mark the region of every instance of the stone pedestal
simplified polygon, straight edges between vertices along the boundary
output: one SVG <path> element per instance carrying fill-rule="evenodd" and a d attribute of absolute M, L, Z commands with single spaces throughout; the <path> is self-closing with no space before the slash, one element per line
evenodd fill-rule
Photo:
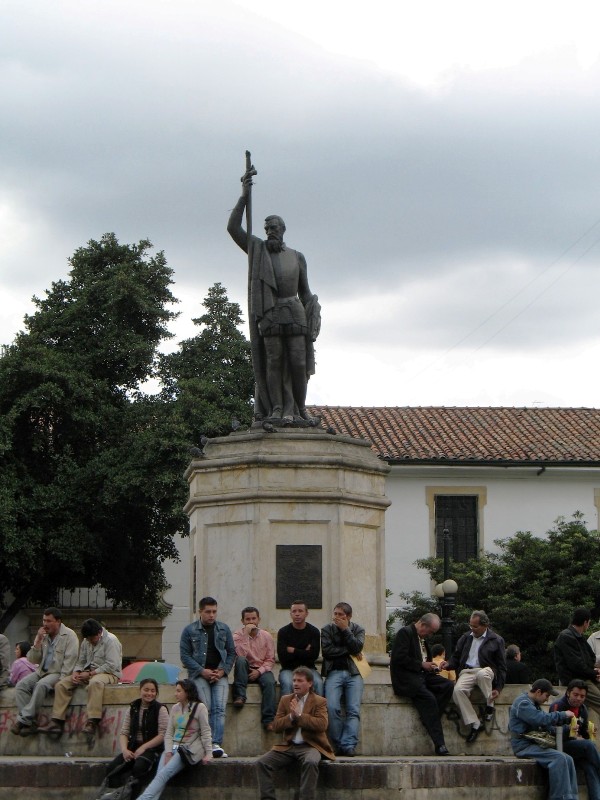
<path fill-rule="evenodd" d="M 376 457 L 367 442 L 314 429 L 284 429 L 270 434 L 259 428 L 211 440 L 205 449 L 206 456 L 193 461 L 186 472 L 191 494 L 185 509 L 190 519 L 192 609 L 203 595 L 215 596 L 219 604 L 219 618 L 234 628 L 239 626 L 241 608 L 250 605 L 260 608 L 262 625 L 274 633 L 289 621 L 289 605 L 278 608 L 277 595 L 302 599 L 302 587 L 315 582 L 315 561 L 321 558 L 319 599 L 310 603 L 309 621 L 319 628 L 330 621 L 334 605 L 341 601 L 351 603 L 354 620 L 366 629 L 365 653 L 371 656 L 385 654 L 385 623 L 384 514 L 389 502 L 385 495 L 385 477 L 390 468 Z"/>

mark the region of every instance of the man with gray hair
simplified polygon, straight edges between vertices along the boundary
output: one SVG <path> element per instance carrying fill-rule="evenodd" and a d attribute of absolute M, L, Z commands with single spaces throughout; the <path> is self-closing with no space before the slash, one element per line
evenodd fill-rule
<path fill-rule="evenodd" d="M 400 629 L 397 633 L 393 644 L 390 661 L 390 670 L 393 690 L 396 695 L 410 697 L 434 745 L 436 755 L 445 756 L 449 754 L 445 741 L 441 720 L 441 716 L 452 695 L 454 683 L 438 674 L 440 667 L 433 662 L 430 646 L 426 640 L 428 636 L 437 633 L 441 625 L 440 617 L 432 613 L 426 613 L 416 622 Z"/>
<path fill-rule="evenodd" d="M 454 669 L 459 674 L 453 692 L 453 700 L 458 707 L 465 725 L 470 726 L 470 731 L 466 740 L 468 744 L 474 743 L 483 728 L 481 721 L 470 700 L 470 696 L 474 687 L 478 686 L 482 693 L 486 703 L 484 719 L 491 722 L 494 712 L 494 703 L 504 685 L 506 677 L 506 657 L 504 640 L 489 628 L 489 618 L 483 610 L 474 610 L 471 615 L 469 622 L 470 631 L 461 636 L 449 661 L 442 665 L 444 669 Z"/>

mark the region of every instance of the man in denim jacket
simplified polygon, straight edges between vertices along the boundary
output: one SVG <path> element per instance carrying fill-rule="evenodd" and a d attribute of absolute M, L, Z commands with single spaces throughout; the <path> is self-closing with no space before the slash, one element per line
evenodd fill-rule
<path fill-rule="evenodd" d="M 199 602 L 199 619 L 193 622 L 183 630 L 180 641 L 180 658 L 190 677 L 197 685 L 200 697 L 208 710 L 213 742 L 212 745 L 213 757 L 218 758 L 226 755 L 222 747 L 228 691 L 228 675 L 233 666 L 236 654 L 230 627 L 217 620 L 217 601 L 211 597 L 204 597 Z"/>
<path fill-rule="evenodd" d="M 524 738 L 524 734 L 536 731 L 551 731 L 555 726 L 567 724 L 574 715 L 571 710 L 546 712 L 541 709 L 541 705 L 547 702 L 550 696 L 559 696 L 547 679 L 539 679 L 532 684 L 530 690 L 518 696 L 511 706 L 509 718 L 509 729 L 511 736 L 511 744 L 514 754 L 519 758 L 533 759 L 548 772 L 549 784 L 548 800 L 577 800 L 578 796 L 577 778 L 573 758 L 566 753 L 553 748 L 545 748 Z"/>

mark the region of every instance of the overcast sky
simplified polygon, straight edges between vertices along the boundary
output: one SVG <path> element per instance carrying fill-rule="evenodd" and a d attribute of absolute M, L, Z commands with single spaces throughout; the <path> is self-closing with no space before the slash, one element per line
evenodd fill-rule
<path fill-rule="evenodd" d="M 0 9 L 0 344 L 11 342 L 32 300 L 69 272 L 67 260 L 76 248 L 112 230 L 123 243 L 149 238 L 174 270 L 181 317 L 172 327 L 177 340 L 196 334 L 192 322 L 209 287 L 218 280 L 245 309 L 247 259 L 225 232 L 228 215 L 238 196 L 247 148 L 258 171 L 254 192 L 255 233 L 267 213 L 281 213 L 287 224 L 286 242 L 306 254 L 311 287 L 321 300 L 323 323 L 317 346 L 317 373 L 309 384 L 309 402 L 333 405 L 598 405 L 600 346 L 600 7 L 594 2 L 372 0 L 360 6 L 344 0 L 218 0 L 4 0 Z"/>

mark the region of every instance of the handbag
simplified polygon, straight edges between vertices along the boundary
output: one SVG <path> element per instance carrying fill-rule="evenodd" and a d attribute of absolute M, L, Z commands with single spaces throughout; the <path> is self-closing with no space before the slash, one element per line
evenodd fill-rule
<path fill-rule="evenodd" d="M 526 733 L 521 734 L 521 738 L 523 738 L 534 744 L 535 744 L 544 749 L 556 749 L 556 738 L 554 734 L 546 731 L 531 731 Z"/>
<path fill-rule="evenodd" d="M 188 747 L 181 745 L 177 748 L 177 753 L 178 753 L 183 764 L 187 766 L 193 766 L 195 762 L 193 760 L 193 756 L 191 752 Z"/>
<path fill-rule="evenodd" d="M 99 795 L 99 800 L 131 800 L 133 788 L 137 785 L 138 781 L 135 777 L 130 776 L 123 786 L 108 791 L 103 794 Z"/>

